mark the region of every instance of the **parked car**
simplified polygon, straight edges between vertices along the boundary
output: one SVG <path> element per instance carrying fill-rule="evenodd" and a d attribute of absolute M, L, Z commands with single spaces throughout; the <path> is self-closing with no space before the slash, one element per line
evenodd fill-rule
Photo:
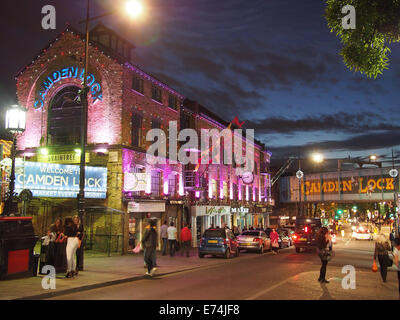
<path fill-rule="evenodd" d="M 253 230 L 251 231 L 245 231 L 240 235 L 237 238 L 239 250 L 257 250 L 258 252 L 262 254 L 267 250 L 271 250 L 271 242 L 267 235 L 264 231 Z"/>
<path fill-rule="evenodd" d="M 322 226 L 320 218 L 310 218 L 298 217 L 296 219 L 295 232 L 292 236 L 293 241 L 297 252 L 298 253 L 303 249 L 307 250 L 316 248 L 316 235 L 318 231 Z"/>
<path fill-rule="evenodd" d="M 279 233 L 283 233 L 282 240 L 284 240 L 285 242 L 287 237 L 287 241 L 289 245 L 290 246 L 294 245 L 293 244 L 292 234 L 296 233 L 291 229 L 286 227 L 282 227 L 284 228 L 280 228 L 276 231 Z M 285 240 L 284 239 L 285 237 Z"/>
<path fill-rule="evenodd" d="M 233 234 L 232 230 L 228 229 L 220 228 L 214 229 L 207 229 L 204 233 L 201 239 L 200 244 L 198 251 L 199 258 L 202 258 L 206 255 L 223 256 L 228 259 L 233 255 L 237 257 L 239 254 L 239 249 L 238 244 L 236 238 Z"/>

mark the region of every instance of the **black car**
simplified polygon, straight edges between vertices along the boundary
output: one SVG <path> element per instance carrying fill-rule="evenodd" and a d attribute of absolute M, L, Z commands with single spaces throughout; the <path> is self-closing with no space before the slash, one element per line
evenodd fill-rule
<path fill-rule="evenodd" d="M 322 227 L 321 218 L 307 218 L 301 217 L 296 219 L 295 232 L 292 236 L 293 242 L 298 253 L 303 249 L 307 250 L 316 248 L 316 235 L 318 231 Z"/>

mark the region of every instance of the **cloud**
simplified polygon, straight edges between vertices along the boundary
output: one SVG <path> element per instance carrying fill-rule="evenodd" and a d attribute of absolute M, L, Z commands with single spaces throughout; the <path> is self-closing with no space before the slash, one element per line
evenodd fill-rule
<path fill-rule="evenodd" d="M 318 115 L 308 116 L 298 119 L 291 119 L 284 117 L 274 117 L 266 118 L 262 120 L 246 121 L 245 127 L 255 129 L 257 133 L 286 133 L 321 131 L 332 132 L 362 133 L 369 131 L 394 130 L 400 129 L 400 127 L 387 123 L 381 115 L 370 112 L 352 114 L 343 112 L 327 115 Z"/>

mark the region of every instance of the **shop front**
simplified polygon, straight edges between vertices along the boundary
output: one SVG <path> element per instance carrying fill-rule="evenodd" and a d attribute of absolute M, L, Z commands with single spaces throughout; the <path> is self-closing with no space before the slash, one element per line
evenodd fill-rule
<path fill-rule="evenodd" d="M 197 247 L 202 235 L 206 229 L 217 227 L 222 227 L 224 223 L 229 227 L 231 226 L 231 206 L 192 206 L 191 211 L 193 236 L 193 246 Z"/>
<path fill-rule="evenodd" d="M 248 206 L 237 206 L 231 208 L 231 212 L 233 216 L 233 224 L 239 227 L 240 230 L 243 230 L 245 228 L 249 229 L 252 226 L 257 226 L 254 217 L 254 207 Z"/>
<path fill-rule="evenodd" d="M 150 219 L 155 220 L 157 229 L 158 237 L 157 250 L 161 249 L 160 229 L 163 222 L 162 218 L 166 215 L 166 208 L 165 201 L 147 201 L 128 201 L 129 225 L 129 229 L 130 237 L 133 243 L 138 244 L 143 238 L 147 226 Z"/>

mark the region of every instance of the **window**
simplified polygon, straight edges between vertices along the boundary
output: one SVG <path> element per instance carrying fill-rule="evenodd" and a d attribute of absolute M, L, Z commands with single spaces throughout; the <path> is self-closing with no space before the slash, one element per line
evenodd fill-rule
<path fill-rule="evenodd" d="M 155 196 L 159 196 L 160 194 L 160 180 L 161 176 L 160 172 L 156 171 L 152 171 L 151 176 L 151 195 Z"/>
<path fill-rule="evenodd" d="M 137 76 L 133 76 L 132 85 L 132 89 L 138 92 L 143 94 L 143 79 Z"/>
<path fill-rule="evenodd" d="M 160 102 L 162 101 L 161 96 L 161 89 L 158 87 L 153 85 L 152 88 L 152 99 L 157 101 Z"/>
<path fill-rule="evenodd" d="M 142 130 L 142 117 L 139 115 L 133 114 L 135 115 L 132 115 L 131 127 L 132 125 L 131 132 L 132 146 L 139 147 L 141 146 Z"/>
<path fill-rule="evenodd" d="M 169 95 L 168 100 L 168 106 L 173 109 L 176 110 L 177 110 L 178 106 L 178 101 L 177 97 L 173 95 Z"/>
<path fill-rule="evenodd" d="M 168 180 L 168 192 L 171 197 L 174 197 L 176 194 L 176 176 L 174 175 L 169 175 Z"/>
<path fill-rule="evenodd" d="M 238 198 L 238 189 L 237 184 L 233 184 L 233 188 L 232 189 L 233 191 L 232 200 L 235 200 L 235 202 Z"/>
<path fill-rule="evenodd" d="M 253 189 L 250 185 L 248 188 L 249 192 L 249 199 L 248 197 L 249 200 L 247 201 L 253 201 Z"/>
<path fill-rule="evenodd" d="M 48 144 L 59 145 L 72 145 L 80 143 L 81 121 L 81 109 L 82 107 L 79 98 L 79 94 L 80 88 L 75 86 L 67 86 L 59 91 L 50 102 L 50 108 L 48 116 Z"/>
<path fill-rule="evenodd" d="M 223 182 L 223 195 L 226 200 L 228 197 L 228 186 L 227 182 Z"/>

